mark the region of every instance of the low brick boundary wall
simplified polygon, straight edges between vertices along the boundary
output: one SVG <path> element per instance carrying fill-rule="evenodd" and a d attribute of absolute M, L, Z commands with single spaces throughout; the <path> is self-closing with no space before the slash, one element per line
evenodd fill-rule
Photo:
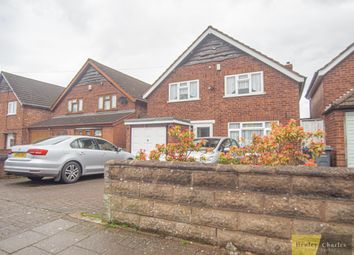
<path fill-rule="evenodd" d="M 223 246 L 230 240 L 241 250 L 262 254 L 291 254 L 291 234 L 308 234 L 329 233 L 354 235 L 354 169 L 343 168 L 277 167 L 263 167 L 220 165 L 210 165 L 194 163 L 140 161 L 111 161 L 106 164 L 105 179 L 105 194 L 106 220 L 132 224 L 143 230 L 153 231 Z"/>

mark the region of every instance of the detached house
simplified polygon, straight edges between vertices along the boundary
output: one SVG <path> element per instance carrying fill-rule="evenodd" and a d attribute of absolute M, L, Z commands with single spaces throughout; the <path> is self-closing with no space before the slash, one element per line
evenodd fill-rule
<path fill-rule="evenodd" d="M 31 124 L 50 117 L 51 113 L 50 109 L 53 103 L 62 91 L 64 88 L 62 87 L 35 80 L 5 72 L 1 72 L 0 77 L 0 150 L 10 149 L 10 146 L 29 143 L 31 139 L 28 128 Z"/>
<path fill-rule="evenodd" d="M 324 127 L 326 134 L 325 138 L 326 144 L 334 147 L 334 164 L 338 166 L 345 166 L 354 167 L 354 42 L 337 56 L 314 74 L 308 90 L 305 97 L 310 100 L 310 108 L 311 118 L 321 118 L 324 122 Z"/>
<path fill-rule="evenodd" d="M 32 141 L 52 136 L 68 134 L 73 135 L 85 135 L 102 137 L 119 146 L 125 148 L 126 137 L 125 132 L 124 120 L 128 118 L 140 118 L 146 116 L 146 100 L 142 98 L 143 94 L 150 86 L 146 83 L 99 63 L 89 58 L 84 65 L 66 88 L 57 98 L 51 108 L 53 113 L 51 118 L 44 119 L 31 125 L 30 130 Z"/>
<path fill-rule="evenodd" d="M 299 119 L 299 101 L 302 89 L 305 81 L 305 77 L 292 70 L 292 65 L 280 63 L 252 48 L 219 31 L 212 27 L 208 27 L 172 64 L 157 80 L 149 90 L 144 94 L 143 99 L 148 100 L 147 114 L 148 118 L 126 121 L 129 136 L 127 142 L 133 154 L 141 148 L 149 151 L 154 144 L 168 142 L 168 137 L 165 132 L 170 125 L 178 124 L 192 127 L 197 137 L 220 136 L 228 136 L 238 139 L 243 137 L 246 143 L 250 142 L 253 133 L 264 135 L 270 131 L 272 122 L 286 123 L 291 119 Z"/>

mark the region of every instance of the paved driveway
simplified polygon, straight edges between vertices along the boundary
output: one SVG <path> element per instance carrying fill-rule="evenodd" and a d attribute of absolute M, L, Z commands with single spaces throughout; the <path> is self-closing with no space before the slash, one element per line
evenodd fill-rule
<path fill-rule="evenodd" d="M 220 250 L 212 247 L 198 244 L 190 244 L 179 239 L 167 238 L 122 228 L 110 228 L 101 225 L 72 218 L 70 214 L 84 212 L 91 213 L 101 213 L 103 209 L 103 177 L 87 177 L 77 183 L 70 185 L 57 184 L 50 180 L 45 180 L 40 183 L 33 183 L 24 178 L 0 180 L 0 255 L 8 254 L 39 255 L 54 254 L 67 255 L 116 254 L 120 255 L 143 254 L 223 254 Z"/>

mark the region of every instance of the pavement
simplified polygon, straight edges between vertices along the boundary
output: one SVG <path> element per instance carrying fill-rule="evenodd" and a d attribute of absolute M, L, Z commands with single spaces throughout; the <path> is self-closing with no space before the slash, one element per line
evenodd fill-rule
<path fill-rule="evenodd" d="M 99 215 L 103 213 L 103 176 L 85 177 L 77 183 L 68 185 L 55 183 L 50 179 L 35 183 L 25 178 L 21 178 L 0 180 L 0 255 L 14 254 L 19 255 L 48 255 L 52 254 L 69 255 L 93 255 L 102 254 L 106 255 L 169 254 L 191 254 L 195 255 L 210 254 L 225 254 L 224 250 L 207 245 L 198 244 L 175 238 L 161 236 L 114 225 L 106 225 L 93 223 L 73 215 Z"/>

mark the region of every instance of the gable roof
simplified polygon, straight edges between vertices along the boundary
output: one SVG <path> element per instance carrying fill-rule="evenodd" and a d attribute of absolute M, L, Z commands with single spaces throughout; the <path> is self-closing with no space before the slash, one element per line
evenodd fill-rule
<path fill-rule="evenodd" d="M 2 71 L 1 74 L 7 84 L 11 89 L 14 93 L 21 105 L 25 105 L 39 108 L 50 109 L 50 108 L 56 99 L 64 89 L 63 87 L 55 85 L 32 79 Z"/>
<path fill-rule="evenodd" d="M 339 64 L 350 55 L 354 52 L 354 43 L 351 43 L 345 50 L 340 53 L 334 58 L 324 66 L 320 69 L 316 71 L 312 79 L 306 94 L 305 97 L 308 99 L 310 99 L 316 91 L 322 80 L 323 76 L 324 76 L 335 67 Z"/>
<path fill-rule="evenodd" d="M 353 109 L 354 107 L 354 88 L 353 88 L 335 100 L 329 105 L 326 107 L 324 113 L 327 113 L 335 109 Z"/>
<path fill-rule="evenodd" d="M 70 90 L 81 77 L 85 72 L 89 66 L 93 67 L 94 69 L 128 98 L 133 101 L 139 100 L 143 100 L 142 96 L 145 91 L 150 88 L 150 85 L 144 82 L 133 77 L 111 68 L 100 63 L 92 59 L 88 59 L 83 66 L 75 76 L 53 105 L 52 108 L 53 110 L 61 100 Z"/>
<path fill-rule="evenodd" d="M 179 56 L 174 62 L 173 62 L 161 76 L 157 79 L 149 90 L 144 94 L 143 98 L 145 99 L 165 80 L 170 73 L 182 63 L 184 59 L 188 57 L 193 51 L 207 36 L 211 34 L 223 40 L 231 45 L 252 56 L 275 69 L 292 79 L 298 82 L 302 86 L 305 81 L 305 77 L 293 71 L 288 69 L 280 63 L 256 50 L 240 42 L 228 35 L 210 26 Z"/>

